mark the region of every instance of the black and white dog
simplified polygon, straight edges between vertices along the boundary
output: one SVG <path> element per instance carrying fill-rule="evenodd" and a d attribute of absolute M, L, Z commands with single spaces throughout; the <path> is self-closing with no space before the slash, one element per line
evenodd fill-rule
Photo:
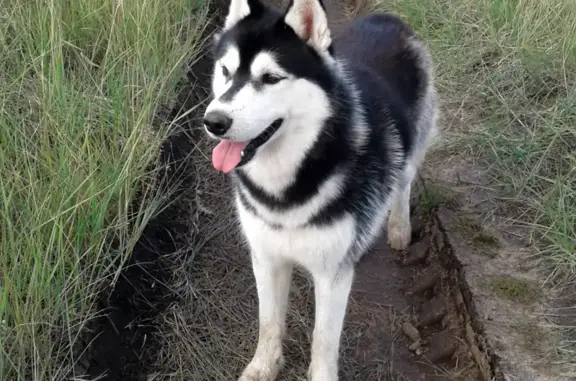
<path fill-rule="evenodd" d="M 250 247 L 259 300 L 259 336 L 255 355 L 240 377 L 239 381 L 273 381 L 283 364 L 282 344 L 293 265 L 300 265 L 309 272 L 315 284 L 315 323 L 308 377 L 312 381 L 336 381 L 338 377 L 338 357 L 340 337 L 354 274 L 354 266 L 380 234 L 388 215 L 388 242 L 399 251 L 409 245 L 411 234 L 409 207 L 411 185 L 436 129 L 437 109 L 431 64 L 427 50 L 403 21 L 388 14 L 376 14 L 354 20 L 341 38 L 332 39 L 321 0 L 293 0 L 284 12 L 252 0 L 231 0 L 228 16 L 214 43 L 215 61 L 212 87 L 214 98 L 207 108 L 203 121 L 208 134 L 219 141 L 212 154 L 213 167 L 232 175 L 239 219 Z"/>

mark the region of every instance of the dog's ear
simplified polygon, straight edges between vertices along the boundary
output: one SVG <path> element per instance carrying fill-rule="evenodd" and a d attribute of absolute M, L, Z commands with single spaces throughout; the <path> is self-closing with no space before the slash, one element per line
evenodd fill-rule
<path fill-rule="evenodd" d="M 244 18 L 250 14 L 259 11 L 263 6 L 259 0 L 231 0 L 230 2 L 229 11 L 225 21 L 223 31 L 231 28 L 237 23 Z"/>
<path fill-rule="evenodd" d="M 301 39 L 305 41 L 311 46 L 320 52 L 328 51 L 332 43 L 330 31 L 328 25 L 327 16 L 323 6 L 320 0 L 292 0 L 285 15 L 284 22 L 292 28 Z"/>

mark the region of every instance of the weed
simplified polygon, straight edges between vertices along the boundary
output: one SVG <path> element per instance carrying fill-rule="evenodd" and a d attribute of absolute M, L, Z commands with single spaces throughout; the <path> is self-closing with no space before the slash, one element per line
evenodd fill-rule
<path fill-rule="evenodd" d="M 451 195 L 449 190 L 441 186 L 431 183 L 426 183 L 421 192 L 419 196 L 419 204 L 421 211 L 425 214 L 429 214 L 433 212 L 438 206 L 442 205 L 453 206 L 457 202 L 455 196 Z"/>
<path fill-rule="evenodd" d="M 484 252 L 490 256 L 495 255 L 496 251 L 500 246 L 498 238 L 486 231 L 484 227 L 472 219 L 467 217 L 460 217 L 457 222 L 457 227 L 463 235 Z"/>
<path fill-rule="evenodd" d="M 493 279 L 490 284 L 493 292 L 500 297 L 519 303 L 533 303 L 541 297 L 541 291 L 539 287 L 531 281 L 515 278 L 508 276 L 504 276 Z"/>

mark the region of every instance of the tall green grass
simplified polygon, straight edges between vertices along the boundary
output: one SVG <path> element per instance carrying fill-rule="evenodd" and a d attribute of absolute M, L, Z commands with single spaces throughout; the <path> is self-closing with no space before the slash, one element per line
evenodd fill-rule
<path fill-rule="evenodd" d="M 571 277 L 576 275 L 576 10 L 576 2 L 572 0 L 384 0 L 379 3 L 380 8 L 394 12 L 406 18 L 429 43 L 435 60 L 440 92 L 445 108 L 463 117 L 467 125 L 458 127 L 453 141 L 458 144 L 468 143 L 480 152 L 492 167 L 495 179 L 506 187 L 510 202 L 520 206 L 518 216 L 519 220 L 534 227 L 535 238 L 539 241 L 543 256 L 552 265 L 553 273 Z"/>
<path fill-rule="evenodd" d="M 165 202 L 166 196 L 153 182 L 159 145 L 169 132 L 169 126 L 152 126 L 152 120 L 159 106 L 167 103 L 174 95 L 176 84 L 183 74 L 184 64 L 198 52 L 207 11 L 205 2 L 198 0 L 4 0 L 0 9 L 0 380 L 61 380 L 68 376 L 82 349 L 81 338 L 88 321 L 93 317 L 97 293 L 111 284 L 149 219 Z"/>

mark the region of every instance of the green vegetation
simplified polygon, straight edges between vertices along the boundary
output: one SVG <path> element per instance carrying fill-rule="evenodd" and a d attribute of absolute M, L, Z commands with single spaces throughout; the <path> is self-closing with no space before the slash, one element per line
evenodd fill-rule
<path fill-rule="evenodd" d="M 462 150 L 462 145 L 466 144 L 481 155 L 493 169 L 494 179 L 507 188 L 509 200 L 521 208 L 517 216 L 522 221 L 533 226 L 544 258 L 549 259 L 555 273 L 570 276 L 576 275 L 576 157 L 574 150 L 576 146 L 576 3 L 572 0 L 545 1 L 539 0 L 387 0 L 380 2 L 379 8 L 404 16 L 429 43 L 435 60 L 439 88 L 445 112 L 458 120 L 451 124 L 455 127 L 450 140 Z"/>
<path fill-rule="evenodd" d="M 190 0 L 128 0 L 120 2 L 108 0 L 5 0 L 0 9 L 0 380 L 62 380 L 69 374 L 81 348 L 79 344 L 87 323 L 99 312 L 94 310 L 96 293 L 111 285 L 147 222 L 165 203 L 169 191 L 153 184 L 159 145 L 171 130 L 167 125 L 151 126 L 157 108 L 174 97 L 176 84 L 183 74 L 185 63 L 197 53 L 206 15 L 206 3 Z"/>
<path fill-rule="evenodd" d="M 498 238 L 491 234 L 480 224 L 471 218 L 462 216 L 457 220 L 457 227 L 459 231 L 477 247 L 483 251 L 486 255 L 492 256 L 496 254 L 496 252 L 500 245 Z"/>
<path fill-rule="evenodd" d="M 519 279 L 505 276 L 491 280 L 491 287 L 494 293 L 503 298 L 520 303 L 530 303 L 538 300 L 541 296 L 541 291 L 536 284 L 527 280 Z"/>
<path fill-rule="evenodd" d="M 426 182 L 419 196 L 419 203 L 420 209 L 424 214 L 428 215 L 441 205 L 444 205 L 451 208 L 457 206 L 458 202 L 457 199 L 448 188 L 432 183 Z"/>

